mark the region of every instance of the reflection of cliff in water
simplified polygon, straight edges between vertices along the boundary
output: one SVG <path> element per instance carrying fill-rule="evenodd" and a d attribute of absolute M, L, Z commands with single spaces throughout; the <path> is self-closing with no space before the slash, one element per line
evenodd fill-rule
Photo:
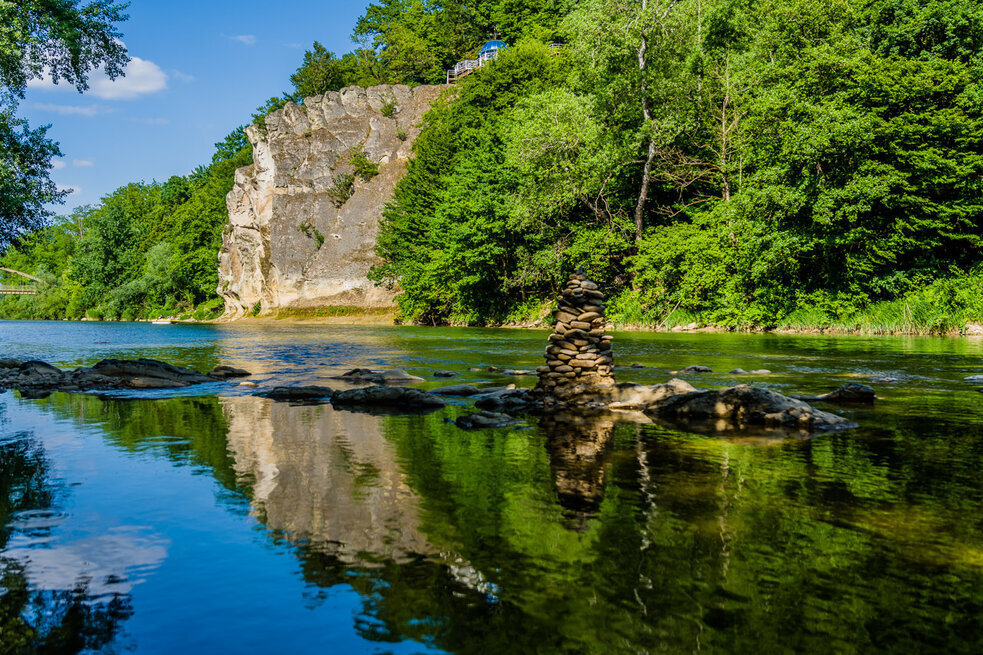
<path fill-rule="evenodd" d="M 575 522 L 574 528 L 583 529 L 588 519 L 596 515 L 604 496 L 605 466 L 611 447 L 616 422 L 609 416 L 595 416 L 571 413 L 544 415 L 540 421 L 540 428 L 546 436 L 551 470 L 560 503 Z"/>
<path fill-rule="evenodd" d="M 315 549 L 326 551 L 349 563 L 367 563 L 391 560 L 403 561 L 413 554 L 425 554 L 434 550 L 420 533 L 417 500 L 399 467 L 394 447 L 382 437 L 382 418 L 360 413 L 336 411 L 329 406 L 291 406 L 254 397 L 221 398 L 229 425 L 228 442 L 238 475 L 251 481 L 253 510 L 269 529 L 287 534 L 291 540 L 305 540 Z"/>

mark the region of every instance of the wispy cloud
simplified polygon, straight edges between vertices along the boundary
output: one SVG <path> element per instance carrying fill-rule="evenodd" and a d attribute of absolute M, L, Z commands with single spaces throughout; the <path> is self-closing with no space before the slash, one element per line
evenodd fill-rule
<path fill-rule="evenodd" d="M 77 159 L 72 161 L 72 165 L 75 167 L 84 168 L 94 167 L 94 161 L 89 159 Z"/>
<path fill-rule="evenodd" d="M 56 189 L 62 192 L 66 191 L 70 194 L 79 194 L 82 192 L 82 188 L 77 186 L 72 186 L 66 185 L 56 184 Z"/>
<path fill-rule="evenodd" d="M 196 81 L 196 77 L 193 75 L 184 73 L 175 69 L 171 71 L 171 76 L 175 79 L 185 83 L 191 83 Z"/>
<path fill-rule="evenodd" d="M 304 47 L 305 46 L 301 43 L 292 42 L 290 43 L 284 43 L 283 45 L 288 48 L 295 49 L 299 49 Z"/>
<path fill-rule="evenodd" d="M 67 163 L 62 159 L 53 159 L 51 163 L 54 170 L 61 170 L 67 167 Z"/>
<path fill-rule="evenodd" d="M 89 78 L 89 88 L 84 94 L 107 100 L 130 100 L 145 95 L 156 93 L 167 88 L 168 76 L 156 63 L 133 56 L 125 68 L 125 76 L 112 81 L 101 68 L 93 72 Z M 75 87 L 67 84 L 54 84 L 49 76 L 45 74 L 44 78 L 29 80 L 28 87 L 41 90 L 75 91 Z M 73 113 L 88 115 L 83 111 L 77 111 Z"/>
<path fill-rule="evenodd" d="M 57 113 L 64 116 L 71 115 L 77 115 L 91 117 L 113 111 L 111 108 L 100 105 L 89 105 L 85 106 L 75 105 L 63 105 L 51 103 L 34 103 L 33 108 L 43 111 Z"/>
<path fill-rule="evenodd" d="M 249 34 L 244 35 L 236 35 L 227 37 L 231 40 L 237 41 L 245 45 L 250 46 L 254 45 L 257 40 L 255 35 Z"/>

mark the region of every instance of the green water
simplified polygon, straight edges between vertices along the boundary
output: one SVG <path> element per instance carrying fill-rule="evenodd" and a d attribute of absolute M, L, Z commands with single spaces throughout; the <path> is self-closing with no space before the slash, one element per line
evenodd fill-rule
<path fill-rule="evenodd" d="M 754 380 L 785 392 L 821 393 L 849 380 L 872 383 L 880 396 L 874 407 L 840 409 L 861 428 L 807 439 L 700 435 L 644 422 L 566 417 L 531 419 L 521 428 L 463 432 L 447 420 L 472 410 L 465 401 L 425 416 L 384 416 L 278 403 L 251 396 L 253 390 L 221 384 L 186 395 L 155 393 L 119 398 L 56 394 L 41 401 L 0 394 L 0 567 L 4 567 L 0 622 L 6 651 L 71 650 L 74 642 L 93 650 L 225 652 L 812 652 L 983 652 L 983 395 L 962 378 L 983 372 L 983 342 L 968 340 L 722 335 L 618 334 L 617 363 L 639 362 L 656 368 L 618 372 L 619 379 L 655 383 L 688 364 L 774 371 Z M 1 355 L 36 356 L 65 365 L 139 353 L 203 367 L 223 363 L 253 369 L 261 386 L 282 381 L 330 383 L 319 378 L 351 365 L 400 367 L 428 378 L 439 368 L 462 371 L 456 382 L 533 384 L 533 380 L 466 371 L 469 366 L 534 367 L 540 361 L 544 332 L 313 327 L 214 328 L 0 323 Z M 723 386 L 739 379 L 715 373 L 688 378 L 701 386 Z"/>

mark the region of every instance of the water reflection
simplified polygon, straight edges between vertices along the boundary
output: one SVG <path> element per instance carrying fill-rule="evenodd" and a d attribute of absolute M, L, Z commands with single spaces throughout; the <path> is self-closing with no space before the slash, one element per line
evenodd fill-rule
<path fill-rule="evenodd" d="M 587 520 L 596 515 L 604 495 L 605 479 L 605 468 L 611 451 L 616 418 L 609 414 L 589 414 L 565 413 L 546 415 L 540 420 L 539 427 L 546 437 L 546 447 L 549 453 L 550 467 L 558 497 L 559 504 L 567 510 L 573 529 L 584 530 L 587 526 Z"/>
<path fill-rule="evenodd" d="M 254 397 L 221 398 L 228 425 L 228 444 L 237 474 L 252 484 L 251 502 L 255 513 L 268 528 L 335 556 L 347 564 L 389 561 L 401 562 L 434 551 L 420 531 L 418 500 L 401 470 L 393 444 L 382 438 L 382 417 L 367 414 L 333 410 L 330 406 L 291 406 Z"/>
<path fill-rule="evenodd" d="M 51 536 L 66 516 L 54 507 L 66 492 L 53 477 L 46 453 L 39 440 L 29 431 L 0 437 L 0 623 L 1 651 L 5 653 L 33 652 L 66 653 L 100 649 L 117 637 L 120 624 L 133 614 L 127 563 L 114 558 L 110 552 L 133 554 L 125 540 L 118 549 L 82 539 L 66 545 L 53 544 Z M 153 563 L 161 559 L 161 552 L 153 549 L 134 564 Z M 103 538 L 112 541 L 123 537 L 114 535 Z M 0 428 L 4 421 L 0 404 Z"/>
<path fill-rule="evenodd" d="M 454 652 L 793 651 L 979 652 L 983 643 L 983 487 L 979 475 L 983 435 L 972 399 L 952 395 L 948 415 L 912 416 L 909 404 L 880 404 L 876 426 L 809 439 L 740 440 L 686 433 L 656 424 L 622 423 L 617 417 L 558 415 L 531 422 L 534 429 L 463 431 L 445 420 L 466 409 L 456 406 L 428 416 L 373 416 L 321 406 L 297 406 L 251 397 L 127 401 L 56 394 L 46 401 L 28 401 L 84 426 L 98 426 L 106 442 L 126 456 L 148 457 L 209 475 L 226 491 L 218 505 L 260 521 L 262 542 L 280 555 L 287 553 L 304 583 L 302 593 L 273 587 L 266 592 L 276 603 L 302 612 L 329 606 L 342 588 L 358 592 L 357 606 L 345 608 L 344 618 L 370 646 L 420 645 Z M 80 576 L 86 598 L 119 605 L 118 621 L 130 610 L 127 583 L 155 565 L 160 540 L 140 531 L 108 533 L 120 542 L 64 540 L 58 562 L 94 561 Z M 24 492 L 3 488 L 7 499 L 31 498 L 0 516 L 14 541 L 29 531 L 41 544 L 59 523 L 58 493 L 41 451 L 27 443 L 1 477 Z M 7 564 L 29 589 L 32 575 L 64 594 L 73 575 L 18 555 Z M 219 595 L 233 597 L 268 560 L 239 560 L 233 552 L 214 566 L 243 573 Z M 224 545 L 229 526 L 200 535 Z M 182 596 L 158 598 L 156 603 L 193 602 Z M 177 503 L 171 521 L 185 520 Z"/>

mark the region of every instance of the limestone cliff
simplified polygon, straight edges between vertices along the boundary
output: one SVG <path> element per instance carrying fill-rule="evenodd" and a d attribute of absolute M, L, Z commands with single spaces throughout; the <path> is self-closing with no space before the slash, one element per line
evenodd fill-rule
<path fill-rule="evenodd" d="M 219 293 L 225 301 L 228 319 L 250 314 L 259 306 L 263 314 L 280 309 L 305 309 L 325 307 L 387 308 L 393 304 L 393 292 L 367 280 L 368 269 L 377 261 L 373 251 L 381 215 L 405 169 L 423 115 L 445 87 L 378 86 L 367 89 L 351 87 L 305 100 L 303 107 L 292 103 L 266 117 L 265 130 L 253 125 L 245 130 L 254 148 L 253 165 L 237 170 L 234 187 L 227 197 L 230 222 L 225 231 L 219 259 Z M 358 176 L 353 162 L 362 152 L 370 163 L 378 165 L 378 174 Z"/>

